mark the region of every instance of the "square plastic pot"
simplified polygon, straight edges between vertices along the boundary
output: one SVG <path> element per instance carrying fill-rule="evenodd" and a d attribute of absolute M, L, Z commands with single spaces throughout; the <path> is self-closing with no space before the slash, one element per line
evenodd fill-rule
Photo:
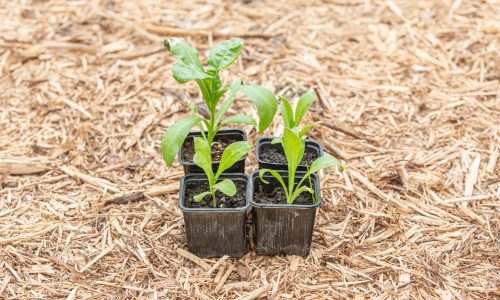
<path fill-rule="evenodd" d="M 271 190 L 279 183 L 269 174 L 264 175 L 265 179 L 271 182 L 267 185 L 260 180 L 257 171 L 252 176 L 253 188 L 251 202 L 255 252 L 260 255 L 278 255 L 282 254 L 289 255 L 307 256 L 310 250 L 315 219 L 317 209 L 321 203 L 321 197 L 319 179 L 316 174 L 311 174 L 314 189 L 317 200 L 316 204 L 306 205 L 299 205 L 277 204 L 271 204 L 259 203 L 255 201 L 255 191 L 260 185 L 265 190 Z M 288 179 L 287 172 L 278 171 L 286 183 Z M 300 172 L 296 174 L 297 182 L 306 173 Z"/>
<path fill-rule="evenodd" d="M 247 233 L 246 228 L 247 213 L 250 205 L 249 201 L 251 197 L 252 187 L 252 182 L 247 174 L 224 174 L 220 176 L 220 180 L 229 178 L 236 182 L 241 181 L 246 183 L 246 201 L 244 206 L 236 208 L 191 208 L 184 206 L 187 184 L 191 182 L 207 182 L 206 176 L 199 174 L 188 174 L 183 177 L 181 182 L 178 206 L 182 211 L 185 223 L 185 227 L 187 238 L 187 247 L 190 252 L 202 258 L 219 257 L 226 255 L 237 258 L 243 256 L 248 250 L 246 237 Z"/>
<path fill-rule="evenodd" d="M 266 147 L 270 147 L 278 149 L 282 149 L 282 144 L 270 144 L 274 137 L 262 137 L 257 139 L 256 146 L 256 158 L 259 165 L 259 169 L 288 170 L 288 165 L 285 163 L 275 163 L 263 160 L 261 156 L 262 150 Z M 305 146 L 305 151 L 310 151 L 316 153 L 318 157 L 323 156 L 323 148 L 322 144 L 317 141 L 310 139 L 306 139 Z M 306 173 L 307 169 L 305 164 L 300 164 L 297 169 L 297 171 L 302 171 Z"/>
<path fill-rule="evenodd" d="M 184 146 L 187 140 L 192 138 L 201 136 L 201 131 L 195 131 L 188 134 L 187 138 L 178 154 L 178 160 L 183 167 L 185 174 L 204 174 L 203 170 L 199 167 L 192 161 L 185 161 L 183 158 L 184 150 Z M 235 138 L 238 141 L 247 141 L 247 136 L 245 131 L 238 129 L 229 129 L 225 130 L 219 130 L 215 137 L 228 136 Z M 245 155 L 232 166 L 223 173 L 245 173 L 245 162 L 247 155 Z M 215 159 L 212 163 L 212 169 L 215 174 L 221 161 L 215 161 Z"/>

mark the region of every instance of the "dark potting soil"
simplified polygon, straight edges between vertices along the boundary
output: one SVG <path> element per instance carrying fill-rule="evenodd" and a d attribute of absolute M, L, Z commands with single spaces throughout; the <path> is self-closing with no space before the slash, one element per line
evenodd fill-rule
<path fill-rule="evenodd" d="M 186 188 L 185 198 L 184 202 L 184 206 L 190 208 L 214 208 L 213 203 L 212 196 L 208 195 L 203 198 L 201 202 L 197 203 L 193 200 L 194 196 L 204 192 L 209 191 L 208 182 L 194 181 L 196 182 L 188 182 Z M 218 190 L 215 194 L 217 202 L 217 208 L 235 208 L 245 206 L 247 189 L 247 182 L 240 180 L 233 180 L 236 186 L 237 191 L 235 196 L 231 197 L 224 194 L 219 191 Z"/>
<path fill-rule="evenodd" d="M 243 140 L 241 138 L 237 138 L 234 136 L 229 136 L 226 135 L 222 136 L 216 136 L 213 143 L 211 148 L 212 152 L 212 161 L 220 161 L 223 152 L 227 146 L 235 142 Z M 195 152 L 194 144 L 194 140 L 192 137 L 188 137 L 183 145 L 183 153 L 182 157 L 184 161 L 188 162 L 192 162 Z"/>
<path fill-rule="evenodd" d="M 277 180 L 273 178 L 267 180 L 271 183 L 267 184 L 262 182 L 257 178 L 254 184 L 254 192 L 253 199 L 256 203 L 271 204 L 287 204 L 286 199 L 285 193 L 283 188 Z M 312 195 L 308 192 L 303 192 L 295 199 L 292 205 L 313 205 L 313 200 Z M 287 183 L 287 177 L 282 179 Z M 308 182 L 306 178 L 305 182 Z"/>
<path fill-rule="evenodd" d="M 263 144 L 260 149 L 259 158 L 263 161 L 268 163 L 272 163 L 287 164 L 286 156 L 283 149 L 281 145 L 275 144 L 276 145 L 270 144 Z M 318 158 L 318 154 L 314 148 L 306 147 L 300 165 L 305 165 L 306 163 L 310 166 L 313 161 Z"/>

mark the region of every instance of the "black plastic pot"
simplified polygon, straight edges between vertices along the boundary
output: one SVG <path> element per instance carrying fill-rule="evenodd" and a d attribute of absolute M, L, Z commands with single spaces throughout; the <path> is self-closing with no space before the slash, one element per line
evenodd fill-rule
<path fill-rule="evenodd" d="M 219 257 L 226 255 L 237 258 L 243 256 L 248 250 L 246 238 L 246 228 L 247 212 L 249 208 L 252 189 L 252 182 L 247 174 L 224 174 L 220 176 L 220 180 L 227 178 L 232 179 L 236 184 L 236 181 L 244 181 L 246 184 L 246 202 L 243 207 L 233 208 L 191 208 L 184 206 L 187 183 L 192 182 L 207 182 L 205 175 L 197 174 L 189 174 L 182 177 L 180 188 L 178 205 L 183 213 L 187 238 L 187 247 L 190 252 L 202 258 Z"/>
<path fill-rule="evenodd" d="M 193 173 L 195 174 L 204 173 L 202 169 L 197 166 L 193 161 L 185 161 L 183 158 L 184 144 L 190 139 L 201 136 L 201 131 L 195 131 L 190 133 L 189 133 L 182 147 L 178 154 L 178 160 L 183 167 L 185 174 L 189 174 Z M 247 141 L 247 136 L 245 131 L 238 129 L 229 129 L 225 130 L 221 130 L 215 135 L 216 137 L 225 136 L 229 136 L 234 138 L 238 141 Z M 232 166 L 223 173 L 245 173 L 245 162 L 247 155 L 245 155 Z M 212 161 L 212 169 L 215 173 L 217 171 L 220 161 Z"/>
<path fill-rule="evenodd" d="M 256 158 L 259 165 L 259 169 L 285 170 L 288 170 L 288 165 L 285 163 L 275 163 L 263 160 L 261 156 L 262 150 L 266 147 L 270 147 L 278 149 L 282 149 L 282 144 L 270 144 L 274 137 L 262 137 L 257 139 L 256 146 Z M 305 143 L 305 151 L 310 151 L 316 153 L 318 157 L 323 156 L 323 148 L 322 144 L 317 141 L 311 139 L 307 139 Z M 297 171 L 302 171 L 306 172 L 307 170 L 305 163 L 298 166 Z"/>
<path fill-rule="evenodd" d="M 321 203 L 321 199 L 319 179 L 315 173 L 311 175 L 317 200 L 316 204 L 306 205 L 287 205 L 284 198 L 284 204 L 267 204 L 255 202 L 255 196 L 254 192 L 260 188 L 264 190 L 271 190 L 279 183 L 269 174 L 263 175 L 271 184 L 266 184 L 261 181 L 256 171 L 252 176 L 253 187 L 251 203 L 252 209 L 254 241 L 255 247 L 255 252 L 260 255 L 277 255 L 282 254 L 304 256 L 309 255 L 316 212 Z M 286 183 L 287 181 L 287 172 L 278 171 Z M 304 173 L 301 172 L 296 175 L 298 182 Z"/>

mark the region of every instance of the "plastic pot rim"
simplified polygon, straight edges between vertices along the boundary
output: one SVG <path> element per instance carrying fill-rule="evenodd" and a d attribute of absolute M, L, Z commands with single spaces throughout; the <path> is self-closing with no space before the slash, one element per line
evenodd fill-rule
<path fill-rule="evenodd" d="M 252 185 L 252 189 L 250 201 L 250 206 L 257 208 L 267 208 L 290 209 L 307 209 L 316 208 L 320 206 L 322 202 L 321 195 L 320 184 L 318 175 L 314 173 L 311 174 L 311 178 L 313 181 L 315 195 L 317 196 L 317 203 L 308 205 L 294 204 L 276 204 L 258 203 L 254 201 L 254 187 L 253 180 L 260 180 L 259 175 L 259 171 L 255 171 L 251 176 Z M 284 174 L 288 179 L 288 171 L 276 171 L 283 177 Z M 296 171 L 296 175 L 304 175 L 307 173 L 305 172 Z M 269 174 L 265 174 L 264 177 L 267 178 L 275 178 Z"/>
<path fill-rule="evenodd" d="M 250 207 L 250 203 L 249 199 L 251 199 L 253 191 L 253 182 L 248 174 L 240 173 L 223 173 L 218 179 L 235 179 L 246 180 L 247 184 L 246 189 L 245 205 L 240 207 L 234 208 L 212 208 L 214 207 L 206 208 L 191 208 L 184 206 L 185 195 L 187 183 L 194 180 L 207 181 L 207 177 L 203 174 L 193 174 L 185 174 L 181 179 L 180 186 L 178 204 L 179 209 L 183 212 L 204 212 L 209 213 L 232 212 L 241 212 L 246 211 Z"/>

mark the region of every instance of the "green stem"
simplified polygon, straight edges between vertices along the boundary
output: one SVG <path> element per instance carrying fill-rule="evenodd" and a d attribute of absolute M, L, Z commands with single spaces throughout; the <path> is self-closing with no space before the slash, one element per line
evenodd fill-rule
<path fill-rule="evenodd" d="M 215 195 L 215 191 L 211 191 L 212 199 L 213 203 L 213 207 L 216 208 L 217 208 L 217 203 Z"/>
<path fill-rule="evenodd" d="M 292 196 L 295 189 L 295 170 L 291 170 L 290 165 L 289 163 L 288 174 L 288 195 L 286 195 L 287 201 L 288 204 L 292 204 L 292 201 L 291 196 Z"/>
<path fill-rule="evenodd" d="M 215 127 L 215 107 L 212 107 L 214 108 L 210 110 L 210 125 L 208 129 L 208 141 L 210 146 L 212 145 L 213 141 L 214 138 L 217 131 Z"/>
<path fill-rule="evenodd" d="M 314 188 L 312 182 L 310 174 L 310 170 L 309 166 L 306 161 L 306 167 L 307 171 L 306 175 L 308 179 L 309 183 L 309 186 L 313 192 L 312 194 L 313 200 L 313 204 L 316 204 L 317 201 L 316 196 L 314 192 Z"/>
<path fill-rule="evenodd" d="M 207 139 L 204 132 L 203 123 L 201 120 L 198 125 L 200 129 L 201 134 L 203 138 L 203 139 L 207 140 Z"/>

